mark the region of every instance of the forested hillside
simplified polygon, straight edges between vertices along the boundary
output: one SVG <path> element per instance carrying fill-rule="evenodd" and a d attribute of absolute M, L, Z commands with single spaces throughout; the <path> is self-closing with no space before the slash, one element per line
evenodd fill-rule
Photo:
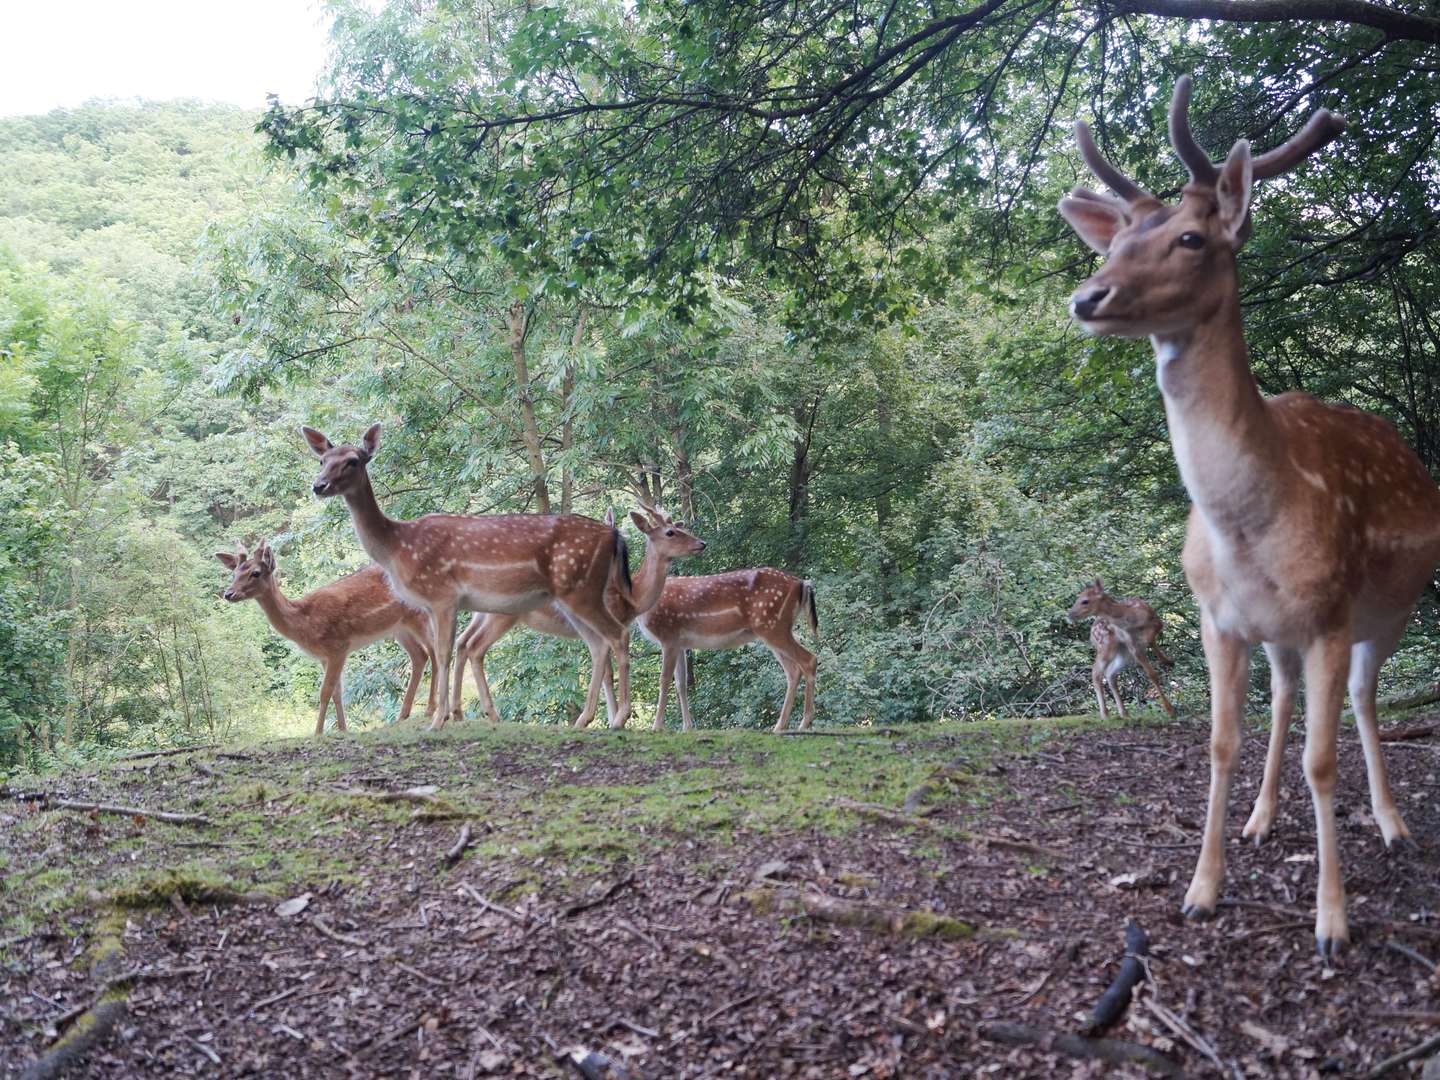
<path fill-rule="evenodd" d="M 887 19 L 834 22 L 796 4 L 808 49 L 791 54 L 773 16 L 595 4 L 573 12 L 486 3 L 340 11 L 326 93 L 315 105 L 258 116 L 194 104 L 104 105 L 0 122 L 7 173 L 0 210 L 0 767 L 233 732 L 302 731 L 319 687 L 319 667 L 273 633 L 254 603 L 226 605 L 216 552 L 269 539 L 291 596 L 365 563 L 342 504 L 314 500 L 302 422 L 349 441 L 380 420 L 385 446 L 369 470 L 390 513 L 629 510 L 639 495 L 664 504 L 710 544 L 681 574 L 772 564 L 818 582 L 821 722 L 850 723 L 1072 711 L 1090 702 L 1087 632 L 1064 622 L 1064 610 L 1090 577 L 1152 601 L 1165 619 L 1174 697 L 1192 707 L 1204 697 L 1194 609 L 1178 565 L 1185 507 L 1145 346 L 1079 335 L 1064 302 L 1092 263 L 1053 212 L 1056 198 L 1082 178 L 1064 120 L 1103 113 L 1106 145 L 1156 191 L 1174 191 L 1179 175 L 1162 147 L 1162 104 L 1134 76 L 1195 69 L 1211 146 L 1245 133 L 1268 145 L 1291 127 L 1302 85 L 1350 114 L 1351 134 L 1302 172 L 1262 190 L 1242 267 L 1257 374 L 1268 391 L 1300 387 L 1387 414 L 1433 470 L 1437 463 L 1435 272 L 1434 90 L 1412 69 L 1413 43 L 1338 30 L 1301 58 L 1290 33 L 1220 26 L 1185 37 L 1157 19 L 1147 37 L 1046 7 L 1043 39 L 982 23 L 973 49 L 938 53 L 853 116 L 801 109 L 793 127 L 758 124 L 745 96 L 770 77 L 801 71 L 818 86 L 873 47 L 872 80 L 910 54 L 884 52 Z M 555 723 L 575 713 L 585 667 L 580 646 L 516 630 L 490 655 L 491 680 L 506 718 Z M 696 654 L 693 699 L 702 726 L 773 723 L 784 677 L 766 653 L 745 650 Z M 387 642 L 350 659 L 344 694 L 362 724 L 393 720 L 406 674 L 404 654 Z M 1391 685 L 1432 678 L 1437 621 L 1428 599 L 1406 645 L 1385 672 Z M 663 76 L 722 103 L 724 116 L 701 126 L 658 87 Z M 655 698 L 658 656 L 636 636 L 636 696 L 644 722 Z M 936 141 L 974 122 L 985 136 L 965 145 Z"/>

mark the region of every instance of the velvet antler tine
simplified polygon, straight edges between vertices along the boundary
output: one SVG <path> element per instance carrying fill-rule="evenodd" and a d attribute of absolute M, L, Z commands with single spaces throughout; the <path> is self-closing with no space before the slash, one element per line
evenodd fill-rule
<path fill-rule="evenodd" d="M 1195 183 L 1214 185 L 1218 180 L 1219 170 L 1196 142 L 1192 134 L 1188 119 L 1188 112 L 1192 89 L 1192 78 L 1189 74 L 1179 77 L 1176 83 L 1169 112 L 1169 136 L 1173 148 Z"/>
<path fill-rule="evenodd" d="M 1082 157 L 1092 172 L 1125 201 L 1131 203 L 1151 198 L 1149 194 L 1128 178 L 1103 157 L 1095 143 L 1088 126 L 1084 121 L 1075 121 L 1075 135 Z"/>
<path fill-rule="evenodd" d="M 1300 132 L 1280 146 L 1254 158 L 1252 163 L 1253 175 L 1256 180 L 1270 178 L 1284 173 L 1337 138 L 1344 130 L 1346 123 L 1345 118 L 1326 109 L 1321 109 L 1312 115 Z"/>

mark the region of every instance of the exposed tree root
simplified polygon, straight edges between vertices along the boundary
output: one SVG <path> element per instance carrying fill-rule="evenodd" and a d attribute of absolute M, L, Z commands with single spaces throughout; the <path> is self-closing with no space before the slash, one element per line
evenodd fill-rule
<path fill-rule="evenodd" d="M 758 913 L 801 914 L 817 920 L 866 929 L 890 935 L 966 939 L 976 936 L 977 929 L 973 924 L 944 914 L 921 910 L 897 908 L 839 898 L 816 892 L 795 889 L 761 887 L 741 894 Z"/>
<path fill-rule="evenodd" d="M 219 744 L 212 743 L 185 747 L 137 752 L 123 755 L 115 760 L 125 762 L 151 758 L 163 757 L 217 749 Z"/>
<path fill-rule="evenodd" d="M 44 791 L 16 791 L 0 786 L 0 796 L 22 801 L 40 802 L 46 809 L 56 809 L 152 819 L 168 823 L 207 826 L 212 823 L 204 815 L 160 811 L 107 804 L 82 802 L 54 797 Z"/>
<path fill-rule="evenodd" d="M 1087 1035 L 1097 1034 L 1109 1028 L 1123 1015 L 1130 1003 L 1134 987 L 1144 979 L 1145 971 L 1143 959 L 1149 953 L 1149 940 L 1147 934 L 1131 919 L 1125 926 L 1125 954 L 1116 978 L 1095 1005 L 1084 1031 Z"/>
<path fill-rule="evenodd" d="M 1157 1075 L 1179 1077 L 1185 1076 L 1183 1068 L 1152 1048 L 1136 1043 L 1106 1038 L 1093 1038 L 1022 1024 L 1003 1022 L 993 1022 L 980 1025 L 979 1034 L 988 1040 L 1014 1045 L 1032 1045 L 1044 1050 L 1074 1057 L 1101 1060 L 1115 1064 L 1137 1064 Z"/>
<path fill-rule="evenodd" d="M 106 1038 L 127 1013 L 128 1005 L 124 999 L 102 1002 L 78 1018 L 66 1036 L 40 1057 L 30 1064 L 20 1076 L 20 1080 L 52 1080 L 62 1075 Z"/>

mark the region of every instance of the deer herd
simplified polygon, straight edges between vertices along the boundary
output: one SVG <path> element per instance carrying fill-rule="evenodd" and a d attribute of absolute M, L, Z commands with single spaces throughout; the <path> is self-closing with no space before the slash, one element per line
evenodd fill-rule
<path fill-rule="evenodd" d="M 1151 340 L 1174 455 L 1192 504 L 1182 562 L 1197 602 L 1210 687 L 1211 777 L 1200 855 L 1182 910 L 1194 919 L 1214 915 L 1224 872 L 1226 815 L 1240 741 L 1251 650 L 1262 644 L 1270 665 L 1273 718 L 1263 780 L 1243 835 L 1260 843 L 1274 825 L 1283 748 L 1300 675 L 1306 683 L 1303 769 L 1313 803 L 1319 853 L 1315 935 L 1321 957 L 1331 959 L 1349 938 L 1334 809 L 1339 717 L 1348 687 L 1363 751 L 1374 817 L 1387 848 L 1409 837 L 1388 783 L 1376 722 L 1376 683 L 1440 557 L 1440 489 L 1388 422 L 1352 407 L 1329 405 L 1299 391 L 1263 398 L 1252 373 L 1243 332 L 1236 255 L 1250 234 L 1252 186 L 1294 168 L 1343 132 L 1344 120 L 1322 108 L 1284 145 L 1256 157 L 1242 139 L 1217 166 L 1197 144 L 1189 128 L 1190 77 L 1177 81 L 1169 110 L 1169 141 L 1190 178 L 1169 206 L 1105 160 L 1083 121 L 1074 125 L 1081 158 L 1114 195 L 1077 187 L 1058 204 L 1061 216 L 1105 262 L 1070 298 L 1071 317 L 1090 334 Z M 322 733 L 330 700 L 344 729 L 339 677 L 348 653 L 378 638 L 395 638 L 413 665 L 400 716 L 409 714 L 425 661 L 433 665 L 428 713 L 435 729 L 461 714 L 462 675 L 469 661 L 487 717 L 500 719 L 484 674 L 485 653 L 515 624 L 585 642 L 592 662 L 587 700 L 574 724 L 589 725 L 604 692 L 610 728 L 623 727 L 631 713 L 629 643 L 632 624 L 662 649 L 662 675 L 654 727 L 663 728 L 669 683 L 674 680 L 685 730 L 691 729 L 685 651 L 764 642 L 784 669 L 788 684 L 776 731 L 785 729 L 801 677 L 806 681 L 801 729 L 813 722 L 816 658 L 792 633 L 802 612 L 818 637 L 813 583 L 769 567 L 698 577 L 670 576 L 671 565 L 706 545 L 656 506 L 630 516 L 647 543 L 638 574 L 630 575 L 626 541 L 613 524 L 577 515 L 428 515 L 411 521 L 388 518 L 377 502 L 367 471 L 379 448 L 378 424 L 355 444 L 336 445 L 311 427 L 302 432 L 322 465 L 313 492 L 344 499 L 371 566 L 292 602 L 279 591 L 271 548 L 217 555 L 234 574 L 225 599 L 256 598 L 275 629 L 325 664 L 316 733 Z M 1140 666 L 1166 712 L 1175 715 L 1154 662 L 1171 663 L 1158 644 L 1162 624 L 1153 607 L 1136 598 L 1112 598 L 1097 577 L 1068 610 L 1071 621 L 1092 619 L 1093 685 L 1101 716 L 1108 716 L 1105 690 L 1125 716 L 1115 676 L 1131 662 Z M 462 609 L 480 613 L 456 641 L 456 617 Z"/>

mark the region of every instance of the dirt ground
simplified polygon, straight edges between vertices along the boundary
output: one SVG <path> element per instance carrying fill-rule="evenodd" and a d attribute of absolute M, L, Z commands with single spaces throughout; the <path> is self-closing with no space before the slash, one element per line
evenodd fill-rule
<path fill-rule="evenodd" d="M 1193 720 L 1121 727 L 1056 723 L 927 726 L 913 731 L 781 739 L 756 733 L 648 736 L 475 726 L 442 738 L 385 735 L 141 761 L 78 776 L 27 778 L 11 787 L 75 799 L 205 814 L 210 824 L 191 827 L 0 800 L 0 849 L 8 910 L 0 912 L 0 1077 L 17 1077 L 55 1041 L 76 1036 L 69 1015 L 105 995 L 128 1000 L 125 1015 L 73 1074 L 104 1078 L 191 1075 L 290 1077 L 952 1077 L 1147 1076 L 1145 1069 L 995 1041 L 996 1022 L 1074 1033 L 1116 972 L 1130 918 L 1151 937 L 1150 980 L 1109 1038 L 1155 1051 L 1184 1076 L 1359 1076 L 1440 1028 L 1440 737 L 1386 745 L 1393 785 L 1417 848 L 1387 855 L 1370 814 L 1359 745 L 1346 730 L 1338 805 L 1353 945 L 1332 971 L 1313 952 L 1314 825 L 1298 759 L 1303 732 L 1291 737 L 1279 820 L 1268 844 L 1256 849 L 1238 835 L 1259 782 L 1264 733 L 1247 738 L 1230 820 L 1226 898 L 1215 921 L 1189 923 L 1177 913 L 1198 847 L 1208 773 L 1208 726 Z M 475 841 L 452 869 L 442 859 L 468 821 Z M 822 916 L 838 900 L 872 915 L 852 925 Z M 582 1068 L 566 1059 L 574 1049 L 601 1055 Z M 1390 1074 L 1418 1075 L 1420 1060 Z"/>

